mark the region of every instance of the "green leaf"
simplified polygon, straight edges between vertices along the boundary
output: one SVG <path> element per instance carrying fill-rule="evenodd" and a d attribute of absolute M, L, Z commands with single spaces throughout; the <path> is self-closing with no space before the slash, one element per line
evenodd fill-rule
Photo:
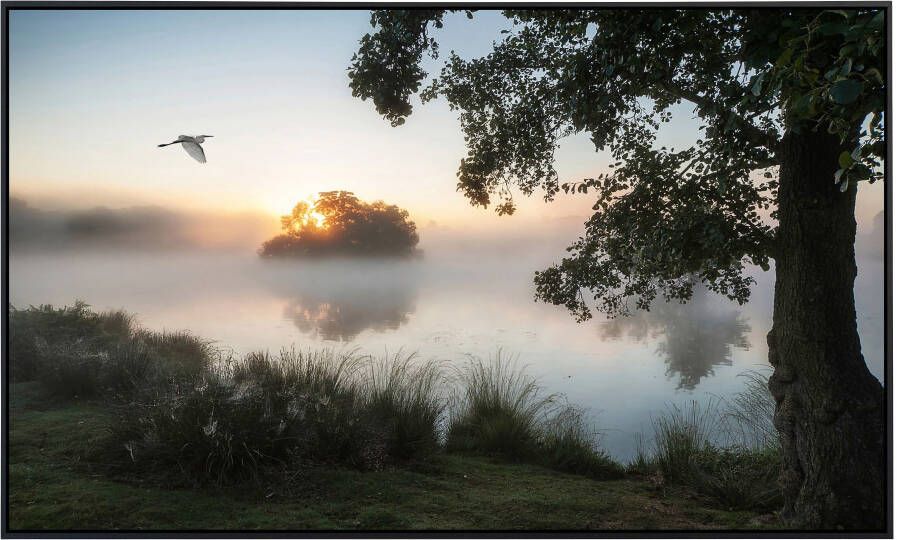
<path fill-rule="evenodd" d="M 847 24 L 839 22 L 831 22 L 819 26 L 817 31 L 826 36 L 840 34 L 844 34 L 848 31 L 849 27 Z"/>
<path fill-rule="evenodd" d="M 775 68 L 780 68 L 787 64 L 791 60 L 794 50 L 793 48 L 787 48 L 778 58 L 775 63 Z"/>
<path fill-rule="evenodd" d="M 851 58 L 847 58 L 843 65 L 841 67 L 839 74 L 846 77 L 850 72 L 852 68 L 853 63 Z"/>
<path fill-rule="evenodd" d="M 846 105 L 854 102 L 859 96 L 862 91 L 863 87 L 862 83 L 849 79 L 845 79 L 837 82 L 830 88 L 829 93 L 835 103 Z"/>
<path fill-rule="evenodd" d="M 844 150 L 839 156 L 839 164 L 842 169 L 848 169 L 854 162 L 854 160 L 850 153 Z"/>
<path fill-rule="evenodd" d="M 881 73 L 878 69 L 874 68 L 870 68 L 863 73 L 868 77 L 874 77 L 875 81 L 879 84 L 883 84 L 883 78 Z"/>

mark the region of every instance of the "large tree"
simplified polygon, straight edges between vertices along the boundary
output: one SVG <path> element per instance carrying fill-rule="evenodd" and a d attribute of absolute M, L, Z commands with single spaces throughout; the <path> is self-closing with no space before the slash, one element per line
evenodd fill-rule
<path fill-rule="evenodd" d="M 767 269 L 773 260 L 776 274 L 773 328 L 768 334 L 770 363 L 776 368 L 769 385 L 777 403 L 775 419 L 784 451 L 783 489 L 787 500 L 782 516 L 792 525 L 804 527 L 882 529 L 885 515 L 884 389 L 863 362 L 857 330 L 853 288 L 856 271 L 854 251 L 856 182 L 879 179 L 884 152 L 884 11 L 880 9 L 699 9 L 505 10 L 510 25 L 488 55 L 468 61 L 451 52 L 440 72 L 425 89 L 424 57 L 439 53 L 432 29 L 442 27 L 446 10 L 372 11 L 372 32 L 364 37 L 348 71 L 353 95 L 372 102 L 393 125 L 401 125 L 412 110 L 412 96 L 419 92 L 423 101 L 443 96 L 458 113 L 469 151 L 458 169 L 458 187 L 475 205 L 494 205 L 501 215 L 514 212 L 513 188 L 528 196 L 539 189 L 549 201 L 562 189 L 595 197 L 594 213 L 563 261 L 536 275 L 537 297 L 569 308 L 580 320 L 589 318 L 593 309 L 613 316 L 648 307 L 655 298 L 687 300 L 698 283 L 740 302 L 747 301 L 752 281 L 743 271 L 748 263 Z M 597 149 L 609 152 L 611 172 L 561 186 L 554 165 L 554 153 L 562 136 L 587 132 Z M 702 131 L 696 143 L 678 149 L 657 147 L 657 131 L 671 118 L 674 105 L 690 102 Z"/>

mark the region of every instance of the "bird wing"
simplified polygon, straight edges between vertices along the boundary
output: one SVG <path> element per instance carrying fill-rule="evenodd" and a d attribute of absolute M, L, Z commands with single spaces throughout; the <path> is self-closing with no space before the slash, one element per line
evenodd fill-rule
<path fill-rule="evenodd" d="M 203 150 L 201 146 L 195 142 L 189 141 L 180 142 L 182 146 L 189 155 L 201 163 L 206 163 L 206 158 Z"/>

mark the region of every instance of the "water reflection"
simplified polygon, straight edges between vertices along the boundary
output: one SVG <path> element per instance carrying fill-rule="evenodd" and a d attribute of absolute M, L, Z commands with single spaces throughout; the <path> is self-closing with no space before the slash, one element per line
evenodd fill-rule
<path fill-rule="evenodd" d="M 419 279 L 415 262 L 360 262 L 350 264 L 328 263 L 273 263 L 273 267 L 266 268 L 268 281 L 274 291 L 287 301 L 282 317 L 292 321 L 299 330 L 310 337 L 328 341 L 350 342 L 367 329 L 376 332 L 393 331 L 406 324 L 415 310 Z"/>
<path fill-rule="evenodd" d="M 750 327 L 739 311 L 713 297 L 706 290 L 698 290 L 688 304 L 657 302 L 649 312 L 639 311 L 629 317 L 613 319 L 599 325 L 601 338 L 612 340 L 625 338 L 639 342 L 658 338 L 657 353 L 663 357 L 667 366 L 666 375 L 670 379 L 678 377 L 677 390 L 693 390 L 705 376 L 713 376 L 715 367 L 732 365 L 732 348 L 747 350 L 751 347 L 748 338 Z"/>

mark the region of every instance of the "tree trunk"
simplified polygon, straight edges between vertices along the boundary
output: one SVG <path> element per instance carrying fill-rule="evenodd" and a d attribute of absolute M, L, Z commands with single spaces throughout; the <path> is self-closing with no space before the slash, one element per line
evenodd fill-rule
<path fill-rule="evenodd" d="M 832 178 L 838 167 L 839 144 L 836 138 L 825 133 L 804 133 L 786 136 L 781 145 L 782 159 L 778 197 L 779 212 L 773 326 L 769 334 L 769 360 L 775 369 L 768 385 L 776 401 L 775 425 L 780 434 L 785 459 L 781 479 L 786 504 L 782 516 L 787 524 L 801 528 L 882 530 L 885 526 L 885 393 L 879 381 L 869 372 L 862 355 L 857 329 L 853 287 L 857 272 L 854 249 L 856 226 L 854 214 L 856 194 L 855 183 L 842 193 Z"/>

